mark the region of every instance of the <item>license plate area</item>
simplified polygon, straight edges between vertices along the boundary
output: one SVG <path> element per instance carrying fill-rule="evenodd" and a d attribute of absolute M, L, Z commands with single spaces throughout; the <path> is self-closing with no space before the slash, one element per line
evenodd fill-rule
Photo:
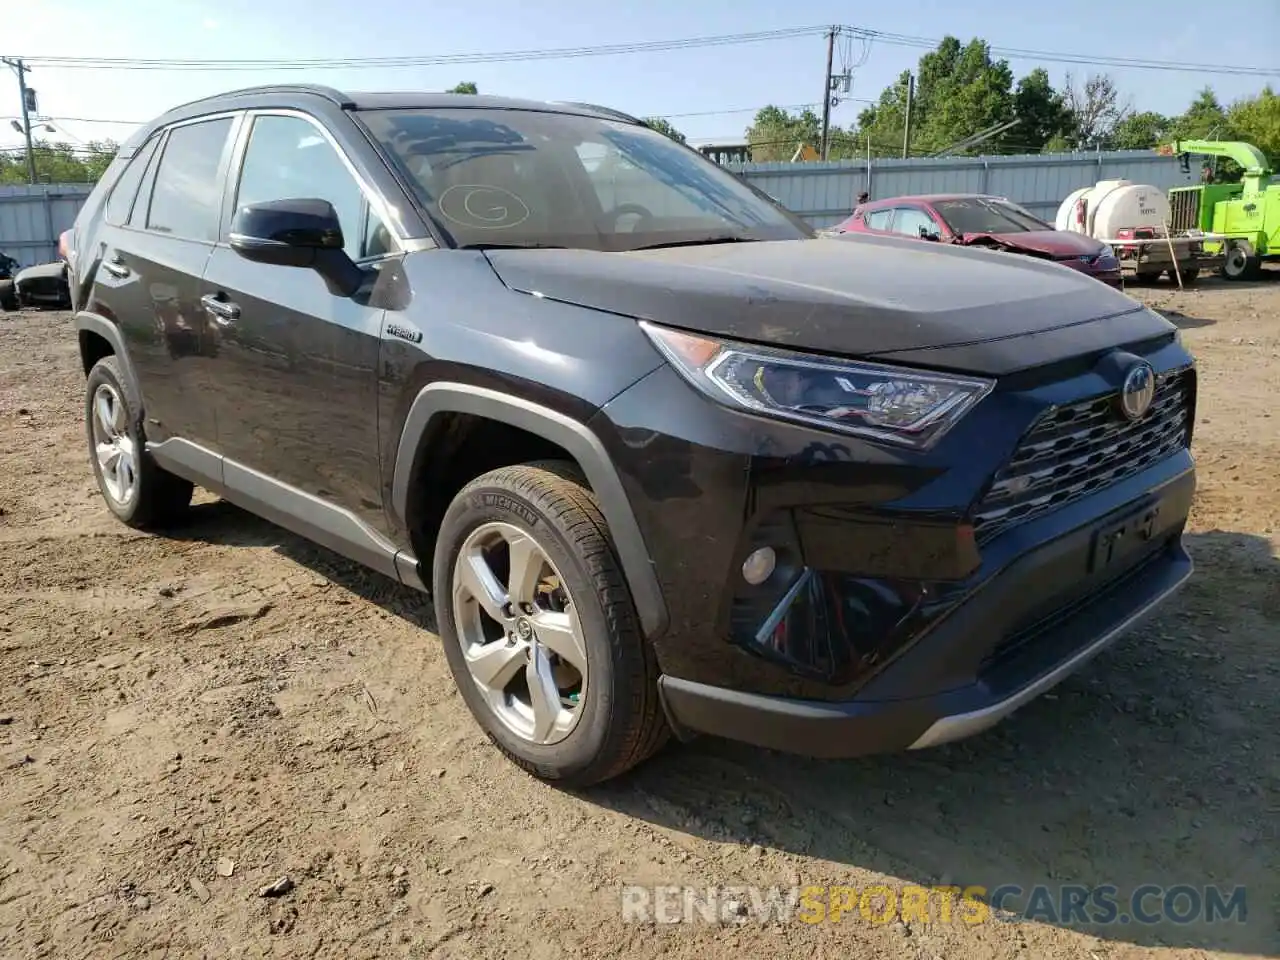
<path fill-rule="evenodd" d="M 1096 530 L 1092 538 L 1087 569 L 1090 574 L 1101 573 L 1111 568 L 1119 569 L 1124 566 L 1126 560 L 1147 549 L 1160 528 L 1161 503 L 1152 501 L 1120 518 L 1103 525 Z"/>

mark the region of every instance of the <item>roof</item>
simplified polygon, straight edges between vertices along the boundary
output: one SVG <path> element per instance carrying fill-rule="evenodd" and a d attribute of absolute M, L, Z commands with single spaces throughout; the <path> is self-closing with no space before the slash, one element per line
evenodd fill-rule
<path fill-rule="evenodd" d="M 878 200 L 869 201 L 861 206 L 878 206 L 888 204 L 898 204 L 910 202 L 936 203 L 942 201 L 980 198 L 985 199 L 998 200 L 1004 198 L 995 195 L 980 193 L 938 193 L 940 194 L 904 195 Z"/>
<path fill-rule="evenodd" d="M 420 91 L 388 92 L 345 92 L 320 84 L 273 84 L 231 90 L 176 106 L 140 128 L 120 150 L 126 157 L 158 128 L 169 123 L 220 111 L 261 107 L 295 107 L 320 104 L 346 111 L 385 109 L 430 109 L 522 110 L 594 117 L 636 124 L 643 122 L 625 113 L 597 105 L 574 102 L 552 102 L 474 94 Z"/>

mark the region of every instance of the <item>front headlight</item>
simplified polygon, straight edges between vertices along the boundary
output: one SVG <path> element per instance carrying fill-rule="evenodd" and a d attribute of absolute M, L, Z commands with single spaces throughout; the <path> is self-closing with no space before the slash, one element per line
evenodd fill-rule
<path fill-rule="evenodd" d="M 992 380 L 930 373 L 857 361 L 844 361 L 692 334 L 642 322 L 641 327 L 677 370 L 693 385 L 716 401 L 759 413 L 921 450 L 931 447 L 995 386 Z"/>

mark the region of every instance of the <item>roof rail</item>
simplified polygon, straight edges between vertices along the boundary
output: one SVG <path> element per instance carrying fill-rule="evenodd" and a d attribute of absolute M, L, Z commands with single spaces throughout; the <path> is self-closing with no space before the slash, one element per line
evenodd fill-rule
<path fill-rule="evenodd" d="M 610 108 L 591 103 L 570 101 L 558 101 L 561 105 L 591 110 L 618 120 L 634 124 L 643 124 L 642 120 L 632 115 Z"/>
<path fill-rule="evenodd" d="M 266 84 L 227 91 L 190 101 L 173 109 L 179 109 L 208 101 L 249 94 L 289 93 L 314 95 L 329 100 L 341 109 L 350 110 L 355 109 L 355 102 L 351 97 L 331 87 L 318 84 Z"/>

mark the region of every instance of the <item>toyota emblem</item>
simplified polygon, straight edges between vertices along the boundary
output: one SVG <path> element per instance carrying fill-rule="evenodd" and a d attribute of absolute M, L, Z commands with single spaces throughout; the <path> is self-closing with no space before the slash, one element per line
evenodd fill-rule
<path fill-rule="evenodd" d="M 1155 374 L 1150 364 L 1144 361 L 1133 365 L 1125 375 L 1120 395 L 1120 411 L 1125 418 L 1131 421 L 1140 420 L 1149 410 L 1153 402 L 1155 391 Z"/>

